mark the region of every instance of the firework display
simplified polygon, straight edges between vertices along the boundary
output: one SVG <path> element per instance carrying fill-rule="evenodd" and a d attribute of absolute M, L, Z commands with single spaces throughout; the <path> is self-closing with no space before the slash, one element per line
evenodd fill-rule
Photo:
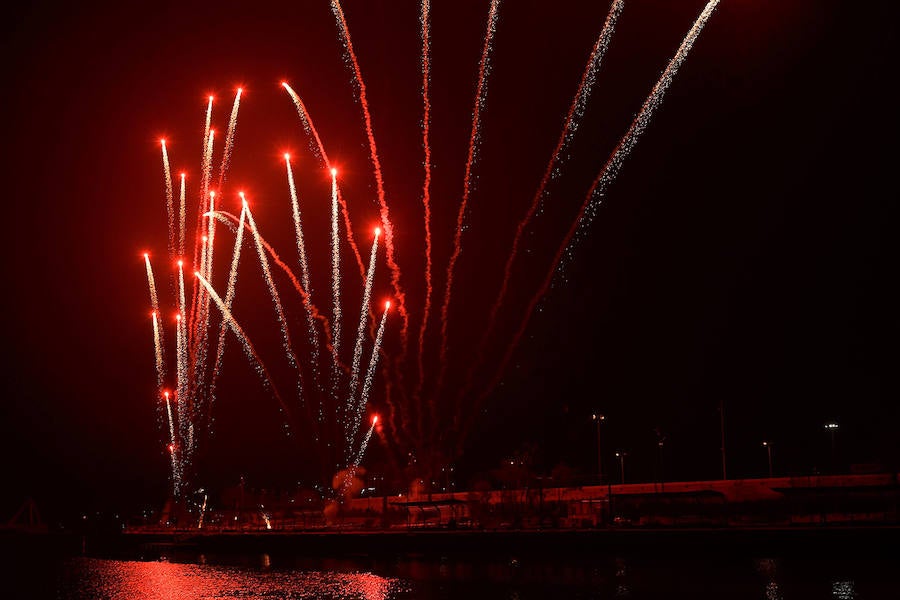
<path fill-rule="evenodd" d="M 296 268 L 283 258 L 264 237 L 246 192 L 227 187 L 229 165 L 240 144 L 236 142 L 243 89 L 237 88 L 221 148 L 215 148 L 214 97 L 207 100 L 197 187 L 181 172 L 178 206 L 169 162 L 177 148 L 161 139 L 168 260 L 174 298 L 169 309 L 159 297 L 149 254 L 144 254 L 150 297 L 157 389 L 171 467 L 172 490 L 177 498 L 193 488 L 197 451 L 211 432 L 229 338 L 236 339 L 268 395 L 275 399 L 283 433 L 313 441 L 322 481 L 330 481 L 335 472 L 355 473 L 363 462 L 377 423 L 387 431 L 383 438 L 396 457 L 412 450 L 445 464 L 457 458 L 480 410 L 501 380 L 537 306 L 555 276 L 572 257 L 575 244 L 587 232 L 602 197 L 640 137 L 719 0 L 708 1 L 623 136 L 606 159 L 597 161 L 597 174 L 555 252 L 539 285 L 515 293 L 531 300 L 516 315 L 512 335 L 504 336 L 495 325 L 510 296 L 513 265 L 523 259 L 523 236 L 549 198 L 548 183 L 562 175 L 562 167 L 585 111 L 626 0 L 613 0 L 573 96 L 560 133 L 527 211 L 519 217 L 496 289 L 484 290 L 490 299 L 483 313 L 488 317 L 472 347 L 453 347 L 455 274 L 465 246 L 466 220 L 472 206 L 495 36 L 503 24 L 501 0 L 490 1 L 479 60 L 461 191 L 454 201 L 455 221 L 448 226 L 433 219 L 437 199 L 432 190 L 431 57 L 431 8 L 429 0 L 421 2 L 421 131 L 423 180 L 420 199 L 424 253 L 408 257 L 400 253 L 403 234 L 392 220 L 363 72 L 340 1 L 332 0 L 331 7 L 364 125 L 364 135 L 375 185 L 374 196 L 380 223 L 360 237 L 353 229 L 350 203 L 341 187 L 341 174 L 325 153 L 328 140 L 321 138 L 308 107 L 287 81 L 279 83 L 296 109 L 314 161 L 330 181 L 330 198 L 300 196 L 290 154 L 282 154 L 286 174 L 284 222 L 289 223 L 296 247 Z M 264 306 L 241 306 L 240 288 L 260 283 L 239 272 L 245 242 L 254 249 L 278 329 L 279 359 L 288 366 L 291 382 L 278 377 L 286 371 L 270 368 L 242 322 L 242 310 L 263 313 Z M 310 207 L 329 207 L 328 249 L 313 248 L 306 214 Z M 435 262 L 433 233 L 444 229 L 452 241 L 445 265 Z M 326 252 L 330 269 L 330 295 L 312 286 L 317 269 L 324 271 Z M 186 227 L 190 196 L 196 198 L 196 228 L 190 241 Z M 358 305 L 359 317 L 354 337 L 345 340 L 344 316 L 354 317 Z M 386 278 L 391 300 L 372 294 L 378 276 Z M 167 359 L 166 327 L 175 327 L 174 359 Z M 450 370 L 452 352 L 464 354 L 460 377 Z M 232 246 L 227 268 L 219 264 L 224 236 Z M 361 303 L 347 308 L 349 292 L 360 293 Z M 422 287 L 421 295 L 406 292 L 411 280 Z M 364 263 L 360 247 L 369 244 L 369 261 Z M 239 215 L 226 209 L 240 199 Z M 278 289 L 284 275 L 292 289 Z M 192 267 L 186 282 L 183 263 Z M 431 305 L 440 293 L 440 310 Z M 356 266 L 346 270 L 347 255 Z"/>

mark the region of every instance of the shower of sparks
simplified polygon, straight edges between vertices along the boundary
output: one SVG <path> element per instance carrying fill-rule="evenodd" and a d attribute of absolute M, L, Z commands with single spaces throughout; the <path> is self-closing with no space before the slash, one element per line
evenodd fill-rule
<path fill-rule="evenodd" d="M 425 295 L 418 341 L 418 352 L 417 356 L 418 378 L 413 395 L 413 400 L 419 415 L 417 424 L 418 434 L 422 436 L 424 425 L 424 408 L 421 404 L 421 395 L 425 377 L 425 369 L 424 352 L 427 327 L 430 316 L 433 290 L 432 273 L 431 200 L 431 168 L 432 164 L 430 138 L 431 105 L 430 97 L 431 56 L 430 18 L 430 0 L 422 0 L 420 14 L 422 46 L 422 100 L 423 104 L 422 135 L 424 178 L 422 192 L 424 241 L 425 245 Z"/>
<path fill-rule="evenodd" d="M 709 0 L 654 86 L 638 114 L 598 174 L 585 197 L 578 214 L 570 227 L 554 257 L 549 270 L 542 283 L 530 301 L 523 318 L 504 354 L 492 380 L 479 396 L 476 402 L 476 408 L 480 406 L 499 382 L 516 346 L 523 336 L 528 323 L 537 305 L 547 292 L 558 270 L 563 270 L 573 255 L 573 243 L 591 222 L 599 206 L 600 200 L 607 187 L 614 179 L 626 158 L 637 142 L 649 122 L 654 110 L 660 105 L 666 91 L 712 13 L 720 0 Z M 457 440 L 463 439 L 470 428 L 476 411 L 472 410 Z"/>
<path fill-rule="evenodd" d="M 199 185 L 199 200 L 192 255 L 186 255 L 186 175 L 182 172 L 177 212 L 166 141 L 160 140 L 164 172 L 169 258 L 177 257 L 176 290 L 174 382 L 167 380 L 166 344 L 156 284 L 148 253 L 144 254 L 151 305 L 157 392 L 164 394 L 174 495 L 180 497 L 192 490 L 198 444 L 212 431 L 214 401 L 229 332 L 235 336 L 266 390 L 276 401 L 286 435 L 296 432 L 320 448 L 324 482 L 337 468 L 348 487 L 358 470 L 379 417 L 362 436 L 362 416 L 382 402 L 387 411 L 385 443 L 455 460 L 486 399 L 500 382 L 535 309 L 573 257 L 575 244 L 587 233 L 606 192 L 648 124 L 719 0 L 708 0 L 626 132 L 599 171 L 536 290 L 527 287 L 522 298 L 530 300 L 523 312 L 505 310 L 506 301 L 524 292 L 512 285 L 514 264 L 523 257 L 522 240 L 549 203 L 551 185 L 559 179 L 583 118 L 626 0 L 613 0 L 577 85 L 557 141 L 529 206 L 517 225 L 492 304 L 485 304 L 487 320 L 472 349 L 450 345 L 457 323 L 451 321 L 454 280 L 462 248 L 474 191 L 500 0 L 491 0 L 478 65 L 461 196 L 451 228 L 444 282 L 433 261 L 431 87 L 431 1 L 422 0 L 420 9 L 423 178 L 421 192 L 423 248 L 409 251 L 423 269 L 424 289 L 408 300 L 401 285 L 397 241 L 410 239 L 407 230 L 395 239 L 364 79 L 340 1 L 330 1 L 362 118 L 375 187 L 374 202 L 380 215 L 367 266 L 355 240 L 349 209 L 337 181 L 337 174 L 305 103 L 285 81 L 281 84 L 293 101 L 314 156 L 331 175 L 330 220 L 331 312 L 326 316 L 313 304 L 311 264 L 316 266 L 304 235 L 303 214 L 315 216 L 322 202 L 305 200 L 302 211 L 290 155 L 284 154 L 293 230 L 298 257 L 296 273 L 262 236 L 242 191 L 240 217 L 219 209 L 230 192 L 224 190 L 233 151 L 242 89 L 237 89 L 222 146 L 215 184 L 213 169 L 215 131 L 212 127 L 213 96 L 209 96 L 205 115 Z M 282 355 L 296 374 L 296 398 L 283 398 L 260 355 L 234 315 L 239 266 L 245 231 L 251 235 L 279 327 Z M 342 244 L 346 242 L 355 259 L 363 285 L 359 319 L 351 355 L 343 343 Z M 386 302 L 376 329 L 371 299 L 380 242 L 399 321 L 396 337 L 384 338 L 390 303 Z M 217 220 L 235 235 L 228 277 L 214 259 Z M 416 357 L 409 355 L 408 331 L 413 297 L 420 303 Z M 428 340 L 435 288 L 443 284 L 439 334 Z M 292 334 L 291 309 L 284 299 L 299 298 L 303 306 L 302 335 Z M 271 267 L 279 267 L 298 295 L 280 296 Z M 192 290 L 185 289 L 184 261 L 193 266 Z M 214 270 L 225 283 L 224 300 L 212 283 Z M 378 376 L 383 378 L 384 393 L 372 399 Z M 496 341 L 494 335 L 508 326 L 513 335 Z M 494 358 L 487 350 L 497 341 L 503 345 Z M 306 420 L 297 421 L 294 409 L 306 409 Z M 216 342 L 214 360 L 208 354 L 213 338 Z M 363 374 L 363 356 L 370 351 L 369 363 Z"/>
<path fill-rule="evenodd" d="M 471 389 L 475 370 L 481 366 L 484 360 L 488 342 L 494 330 L 498 314 L 508 291 L 513 265 L 517 257 L 521 240 L 527 227 L 539 210 L 550 179 L 558 170 L 575 135 L 592 92 L 600 66 L 608 48 L 618 20 L 624 6 L 624 0 L 613 0 L 603 26 L 589 58 L 568 112 L 562 131 L 545 170 L 539 185 L 525 216 L 518 224 L 510 253 L 507 258 L 502 279 L 497 297 L 490 310 L 486 327 L 483 332 L 473 360 L 457 396 L 457 404 L 460 404 Z"/>
<path fill-rule="evenodd" d="M 406 355 L 406 348 L 409 316 L 405 307 L 405 295 L 400 285 L 400 270 L 395 258 L 393 228 L 385 195 L 381 165 L 377 149 L 366 91 L 366 87 L 352 42 L 345 17 L 339 0 L 332 0 L 331 5 L 343 42 L 348 62 L 353 70 L 354 80 L 357 86 L 357 94 L 363 114 L 371 161 L 376 184 L 377 196 L 381 218 L 381 225 L 385 234 L 386 261 L 391 274 L 391 283 L 398 302 L 398 311 L 401 317 L 401 338 L 403 345 L 402 356 Z"/>
<path fill-rule="evenodd" d="M 478 77 L 463 185 L 463 193 L 458 212 L 452 252 L 447 266 L 445 289 L 441 313 L 440 371 L 438 377 L 438 389 L 442 389 L 448 364 L 447 355 L 448 351 L 449 313 L 455 267 L 462 249 L 461 240 L 468 203 L 472 188 L 472 171 L 476 162 L 481 134 L 481 117 L 487 96 L 487 80 L 490 73 L 490 57 L 493 46 L 492 42 L 497 23 L 500 0 L 492 0 L 490 8 L 478 72 Z M 433 419 L 432 428 L 437 428 L 437 419 Z"/>

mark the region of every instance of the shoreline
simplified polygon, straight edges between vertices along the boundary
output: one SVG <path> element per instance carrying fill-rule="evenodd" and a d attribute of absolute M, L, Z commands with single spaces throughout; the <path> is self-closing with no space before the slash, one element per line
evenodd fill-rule
<path fill-rule="evenodd" d="M 622 554 L 645 556 L 719 555 L 726 554 L 805 555 L 844 555 L 874 554 L 880 556 L 900 556 L 900 525 L 828 525 L 824 526 L 687 528 L 642 528 L 506 530 L 412 530 L 390 531 L 267 532 L 187 533 L 131 533 L 86 539 L 88 550 L 134 555 L 150 555 L 176 552 L 234 554 L 261 554 L 307 556 L 394 556 L 409 555 L 442 557 L 455 556 L 530 556 L 568 558 L 578 556 L 604 556 Z"/>

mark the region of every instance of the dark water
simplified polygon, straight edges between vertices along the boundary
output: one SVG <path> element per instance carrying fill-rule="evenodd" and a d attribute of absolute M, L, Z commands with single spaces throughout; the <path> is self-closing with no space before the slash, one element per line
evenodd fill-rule
<path fill-rule="evenodd" d="M 520 600 L 543 598 L 624 599 L 721 599 L 792 600 L 823 599 L 900 599 L 900 566 L 895 555 L 868 552 L 857 557 L 851 552 L 838 557 L 806 556 L 784 557 L 717 555 L 654 557 L 599 556 L 578 558 L 528 557 L 432 557 L 420 556 L 321 558 L 257 555 L 159 554 L 139 560 L 104 558 L 74 554 L 44 556 L 33 554 L 3 558 L 5 565 L 14 568 L 2 578 L 6 585 L 0 598 L 49 598 L 81 600 L 278 599 L 363 599 L 367 600 L 477 598 Z"/>

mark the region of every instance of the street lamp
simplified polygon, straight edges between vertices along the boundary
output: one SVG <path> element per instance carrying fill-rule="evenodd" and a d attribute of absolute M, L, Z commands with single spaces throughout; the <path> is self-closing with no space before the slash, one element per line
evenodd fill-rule
<path fill-rule="evenodd" d="M 839 428 L 839 424 L 834 421 L 830 421 L 825 424 L 824 427 L 830 434 L 831 448 L 831 455 L 832 469 L 835 469 L 836 465 L 836 450 L 835 434 Z"/>
<path fill-rule="evenodd" d="M 592 420 L 595 420 L 597 431 L 597 459 L 598 463 L 597 467 L 598 471 L 598 482 L 602 484 L 602 461 L 601 438 L 601 425 L 605 420 L 605 415 L 595 412 L 592 415 Z"/>
<path fill-rule="evenodd" d="M 768 457 L 768 464 L 769 478 L 773 477 L 772 452 L 771 447 L 771 443 L 767 441 L 763 441 L 762 446 L 766 448 Z"/>
<path fill-rule="evenodd" d="M 621 478 L 621 482 L 624 486 L 625 480 L 624 460 L 627 455 L 628 454 L 624 451 L 616 451 L 615 456 L 619 459 L 620 467 Z"/>

